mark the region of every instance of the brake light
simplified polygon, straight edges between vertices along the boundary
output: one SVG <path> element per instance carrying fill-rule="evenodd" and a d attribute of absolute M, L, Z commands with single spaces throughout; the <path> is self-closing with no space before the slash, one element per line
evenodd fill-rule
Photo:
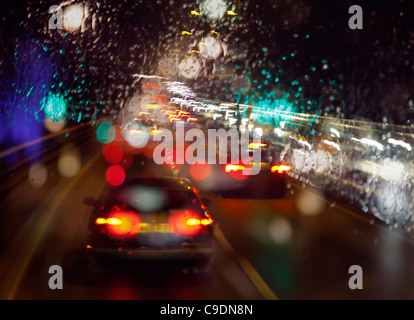
<path fill-rule="evenodd" d="M 209 219 L 202 219 L 201 222 L 202 225 L 205 226 L 212 224 L 212 221 Z"/>
<path fill-rule="evenodd" d="M 104 218 L 97 218 L 95 222 L 97 225 L 102 225 L 106 223 L 106 219 Z"/>
<path fill-rule="evenodd" d="M 186 223 L 189 227 L 190 226 L 200 225 L 200 220 L 198 219 L 191 218 L 187 220 Z"/>
<path fill-rule="evenodd" d="M 202 220 L 199 214 L 196 212 L 188 210 L 179 211 L 172 214 L 169 218 L 168 223 L 173 231 L 177 234 L 189 236 L 194 236 L 199 233 L 202 228 L 201 222 Z"/>
<path fill-rule="evenodd" d="M 118 225 L 122 224 L 122 221 L 120 219 L 116 218 L 108 218 L 110 219 L 106 219 L 106 224 L 111 225 Z"/>
<path fill-rule="evenodd" d="M 231 172 L 244 170 L 245 168 L 243 166 L 239 165 L 228 164 L 227 166 L 226 164 L 225 171 L 227 172 Z"/>
<path fill-rule="evenodd" d="M 213 222 L 209 219 L 199 219 L 191 218 L 187 220 L 186 224 L 189 226 L 196 226 L 202 224 L 200 225 L 207 226 L 209 225 Z"/>
<path fill-rule="evenodd" d="M 279 172 L 277 173 L 282 173 L 291 171 L 291 167 L 287 165 L 282 165 L 278 166 L 272 166 L 271 171 L 272 173 Z"/>
<path fill-rule="evenodd" d="M 95 220 L 96 225 L 105 225 L 109 235 L 118 236 L 130 236 L 139 233 L 141 220 L 138 215 L 134 212 L 124 212 L 114 212 L 109 214 L 107 218 L 100 217 Z"/>

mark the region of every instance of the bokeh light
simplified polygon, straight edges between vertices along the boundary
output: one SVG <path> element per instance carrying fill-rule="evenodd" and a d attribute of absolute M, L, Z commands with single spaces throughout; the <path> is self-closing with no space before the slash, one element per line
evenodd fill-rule
<path fill-rule="evenodd" d="M 119 165 L 111 165 L 106 171 L 106 175 L 105 175 L 107 183 L 113 186 L 119 186 L 125 181 L 126 175 L 125 171 L 123 167 Z"/>
<path fill-rule="evenodd" d="M 216 59 L 222 52 L 222 46 L 220 40 L 212 36 L 208 36 L 208 37 L 203 38 L 201 43 L 199 45 L 200 52 L 202 57 L 206 59 Z"/>
<path fill-rule="evenodd" d="M 66 123 L 65 118 L 63 117 L 58 119 L 54 119 L 46 116 L 44 121 L 44 125 L 47 130 L 52 133 L 55 133 L 60 131 L 65 127 Z"/>
<path fill-rule="evenodd" d="M 44 106 L 43 106 L 46 117 L 52 120 L 55 120 L 60 119 L 66 115 L 67 108 L 67 104 L 65 100 L 62 96 L 51 93 L 44 102 Z"/>
<path fill-rule="evenodd" d="M 296 204 L 300 212 L 306 215 L 313 216 L 311 215 L 316 215 L 320 213 L 324 210 L 325 204 L 323 200 L 323 195 L 321 194 L 311 192 L 303 191 L 298 195 Z"/>
<path fill-rule="evenodd" d="M 96 136 L 99 142 L 106 144 L 110 143 L 115 139 L 116 135 L 116 131 L 114 127 L 107 123 L 101 123 L 98 127 L 96 132 Z"/>
<path fill-rule="evenodd" d="M 122 147 L 118 145 L 112 143 L 104 146 L 103 151 L 103 155 L 106 161 L 112 164 L 116 164 L 122 161 L 124 154 Z"/>
<path fill-rule="evenodd" d="M 58 161 L 58 171 L 62 177 L 71 178 L 77 175 L 81 169 L 82 165 L 81 162 L 81 158 L 79 150 L 74 146 L 68 146 L 70 147 L 65 147 L 61 150 Z"/>
<path fill-rule="evenodd" d="M 203 164 L 195 163 L 191 165 L 189 171 L 192 178 L 196 180 L 202 180 L 206 179 L 209 175 L 211 171 L 211 166 L 208 164 Z"/>
<path fill-rule="evenodd" d="M 28 176 L 28 180 L 30 184 L 36 187 L 40 187 L 41 186 L 45 183 L 47 179 L 48 172 L 47 168 L 41 163 L 37 162 L 31 165 L 29 169 Z"/>
<path fill-rule="evenodd" d="M 135 148 L 143 148 L 148 142 L 150 138 L 150 131 L 146 130 L 126 129 L 122 131 L 122 133 L 125 139 L 128 143 L 129 145 Z"/>
<path fill-rule="evenodd" d="M 202 67 L 200 61 L 195 57 L 190 57 L 192 56 L 184 58 L 180 63 L 179 66 L 179 71 L 181 75 L 187 79 L 193 79 L 197 78 Z"/>
<path fill-rule="evenodd" d="M 229 7 L 229 6 L 226 1 L 222 0 L 204 0 L 200 5 L 200 12 L 201 14 L 206 16 L 211 20 L 218 20 L 224 17 Z"/>
<path fill-rule="evenodd" d="M 272 220 L 269 225 L 268 230 L 270 238 L 276 243 L 282 245 L 287 243 L 291 241 L 292 235 L 292 228 L 290 223 L 287 219 L 280 217 L 279 217 Z"/>
<path fill-rule="evenodd" d="M 77 30 L 81 27 L 84 17 L 84 9 L 82 5 L 77 4 L 73 4 L 64 9 L 63 14 L 63 25 L 64 29 L 68 31 L 73 32 Z"/>

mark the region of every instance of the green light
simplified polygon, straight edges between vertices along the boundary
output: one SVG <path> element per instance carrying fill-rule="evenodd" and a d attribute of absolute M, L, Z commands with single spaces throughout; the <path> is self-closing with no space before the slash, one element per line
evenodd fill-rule
<path fill-rule="evenodd" d="M 45 115 L 51 119 L 55 120 L 65 116 L 67 108 L 67 106 L 66 102 L 62 96 L 57 95 L 53 94 L 50 94 L 44 103 L 42 108 L 44 109 Z"/>
<path fill-rule="evenodd" d="M 97 129 L 96 134 L 98 141 L 104 144 L 106 144 L 111 142 L 114 140 L 116 133 L 115 129 L 109 124 L 107 123 L 101 123 Z"/>

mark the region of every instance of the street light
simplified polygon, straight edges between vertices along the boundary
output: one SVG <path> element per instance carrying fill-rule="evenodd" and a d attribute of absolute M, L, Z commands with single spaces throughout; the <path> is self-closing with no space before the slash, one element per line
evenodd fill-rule
<path fill-rule="evenodd" d="M 180 74 L 187 79 L 195 79 L 198 75 L 201 69 L 201 65 L 198 59 L 194 57 L 188 56 L 181 61 L 178 67 L 179 69 Z"/>
<path fill-rule="evenodd" d="M 200 52 L 203 58 L 208 59 L 216 59 L 222 52 L 222 48 L 221 44 L 219 40 L 212 36 L 208 36 L 204 38 L 203 38 L 199 45 Z"/>
<path fill-rule="evenodd" d="M 225 15 L 227 10 L 228 10 L 228 5 L 226 1 L 222 0 L 204 0 L 200 5 L 200 12 L 211 20 L 215 21 L 216 20 L 220 20 Z"/>
<path fill-rule="evenodd" d="M 84 8 L 82 5 L 78 4 L 73 4 L 71 5 L 70 5 L 66 8 L 65 9 L 63 13 L 63 25 L 64 29 L 68 31 L 73 32 L 77 31 L 82 25 L 84 18 Z"/>

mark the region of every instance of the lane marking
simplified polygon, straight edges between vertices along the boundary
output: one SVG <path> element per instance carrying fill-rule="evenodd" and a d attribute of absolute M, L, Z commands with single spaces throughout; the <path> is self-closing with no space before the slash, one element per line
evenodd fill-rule
<path fill-rule="evenodd" d="M 256 287 L 266 300 L 279 300 L 279 299 L 266 283 L 260 275 L 247 259 L 243 257 L 239 257 L 221 230 L 217 226 L 214 231 L 214 235 L 217 240 L 223 249 L 238 262 L 250 280 Z"/>
<path fill-rule="evenodd" d="M 30 240 L 30 245 L 26 246 L 29 248 L 24 253 L 20 253 L 19 261 L 25 259 L 21 264 L 16 262 L 15 261 L 15 265 L 21 265 L 21 266 L 14 280 L 11 278 L 12 284 L 8 285 L 11 287 L 7 295 L 6 300 L 12 300 L 16 293 L 17 289 L 18 289 L 29 264 L 41 240 L 45 231 L 52 220 L 52 218 L 56 215 L 56 211 L 59 206 L 61 202 L 78 181 L 85 173 L 89 169 L 91 168 L 93 162 L 100 156 L 101 152 L 99 151 L 82 169 L 80 173 L 53 199 L 55 199 L 49 207 L 48 205 L 47 216 L 42 218 L 44 219 L 39 219 L 38 225 L 32 229 L 33 231 L 30 237 L 27 237 L 27 240 Z M 7 285 L 4 285 L 3 291 Z"/>

